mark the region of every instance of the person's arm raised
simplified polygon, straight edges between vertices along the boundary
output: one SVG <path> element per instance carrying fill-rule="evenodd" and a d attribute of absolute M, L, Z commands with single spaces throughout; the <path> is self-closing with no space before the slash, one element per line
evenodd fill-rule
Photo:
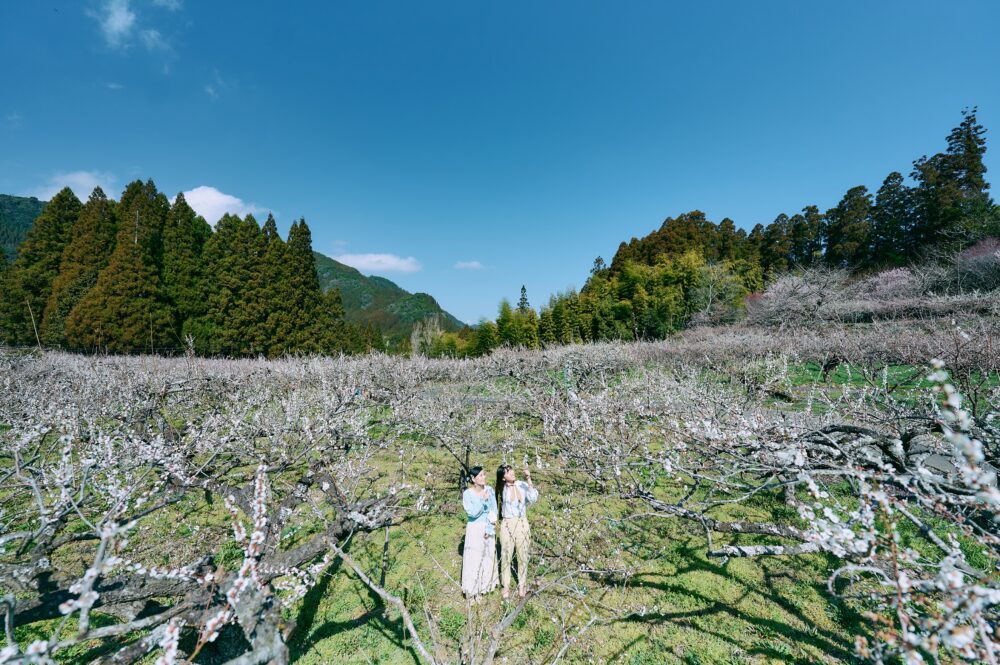
<path fill-rule="evenodd" d="M 539 492 L 534 486 L 531 478 L 530 471 L 527 467 L 524 468 L 526 480 L 525 487 L 525 498 L 527 503 L 533 503 L 537 501 L 539 496 Z"/>

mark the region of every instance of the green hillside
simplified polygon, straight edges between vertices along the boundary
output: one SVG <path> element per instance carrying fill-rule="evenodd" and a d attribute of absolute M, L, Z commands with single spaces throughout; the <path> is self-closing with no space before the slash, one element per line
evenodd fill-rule
<path fill-rule="evenodd" d="M 25 238 L 35 219 L 41 212 L 46 203 L 33 197 L 23 197 L 0 194 L 0 247 L 9 259 L 13 259 L 17 247 Z"/>
<path fill-rule="evenodd" d="M 389 280 L 378 276 L 365 276 L 356 269 L 314 252 L 318 276 L 323 289 L 339 288 L 348 321 L 358 324 L 374 323 L 388 338 L 398 340 L 409 335 L 415 323 L 436 314 L 443 315 L 443 326 L 446 331 L 457 331 L 463 327 L 463 323 L 442 309 L 433 297 L 425 293 L 411 294 Z"/>

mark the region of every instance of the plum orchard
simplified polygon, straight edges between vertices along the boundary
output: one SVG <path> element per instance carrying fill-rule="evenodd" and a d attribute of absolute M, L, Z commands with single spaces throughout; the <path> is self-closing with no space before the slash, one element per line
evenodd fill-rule
<path fill-rule="evenodd" d="M 835 558 L 827 589 L 871 616 L 871 631 L 856 638 L 857 655 L 876 662 L 997 661 L 999 500 L 994 472 L 1000 450 L 997 324 L 988 318 L 957 327 L 894 325 L 762 333 L 753 329 L 697 331 L 663 343 L 582 346 L 535 352 L 500 351 L 484 359 L 457 361 L 384 357 L 255 361 L 0 354 L 0 587 L 6 638 L 0 663 L 49 662 L 82 645 L 111 645 L 96 655 L 108 662 L 177 662 L 207 655 L 234 663 L 288 662 L 288 643 L 303 596 L 325 574 L 354 574 L 399 615 L 414 656 L 427 663 L 492 663 L 499 654 L 518 661 L 503 643 L 527 603 L 536 604 L 555 621 L 557 638 L 544 661 L 559 661 L 593 628 L 645 611 L 599 592 L 627 586 L 636 566 L 626 548 L 588 546 L 609 536 L 609 522 L 554 499 L 546 543 L 540 543 L 528 599 L 484 619 L 471 604 L 462 638 L 446 638 L 426 600 L 403 599 L 385 584 L 385 571 L 366 570 L 347 551 L 352 540 L 385 539 L 408 520 L 456 505 L 458 474 L 470 459 L 528 460 L 544 468 L 550 487 L 591 506 L 615 505 L 616 518 L 679 520 L 703 531 L 711 557 L 797 556 L 824 551 Z M 788 509 L 772 521 L 724 519 L 721 509 L 770 497 Z M 35 638 L 18 640 L 28 626 Z"/>
<path fill-rule="evenodd" d="M 221 652 L 241 663 L 288 661 L 287 638 L 295 624 L 283 616 L 339 557 L 402 613 L 420 655 L 431 663 L 442 658 L 425 650 L 406 605 L 368 577 L 343 549 L 348 540 L 458 500 L 455 487 L 460 466 L 415 476 L 412 460 L 430 445 L 456 446 L 479 435 L 486 422 L 502 422 L 509 405 L 501 400 L 470 403 L 467 391 L 509 371 L 505 359 L 474 364 L 412 361 L 382 356 L 269 362 L 147 358 L 97 358 L 52 354 L 41 357 L 0 355 L 2 444 L 0 479 L 0 575 L 7 640 L 0 662 L 46 661 L 79 643 L 128 637 L 120 651 L 105 656 L 109 662 L 132 663 L 159 649 L 161 662 L 175 662 L 187 637 L 186 659 L 230 641 Z M 469 659 L 488 663 L 499 647 L 499 636 L 525 606 L 521 603 L 488 630 L 469 631 L 460 646 Z M 48 636 L 18 645 L 15 628 L 43 622 Z M 185 518 L 209 505 L 222 516 L 222 528 Z M 561 589 L 576 569 L 549 577 L 536 591 Z M 222 565 L 227 541 L 239 548 L 234 570 Z M 116 619 L 99 626 L 91 619 L 96 613 Z M 229 640 L 224 629 L 235 626 L 240 634 Z M 191 538 L 180 538 L 181 529 L 200 531 Z"/>

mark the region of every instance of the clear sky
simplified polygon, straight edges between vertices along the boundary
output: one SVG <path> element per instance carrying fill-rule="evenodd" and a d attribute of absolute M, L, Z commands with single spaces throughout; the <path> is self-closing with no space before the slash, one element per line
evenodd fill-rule
<path fill-rule="evenodd" d="M 97 182 L 117 199 L 128 180 L 151 177 L 170 196 L 182 190 L 208 218 L 226 208 L 263 217 L 273 210 L 283 231 L 301 215 L 311 226 L 315 249 L 436 297 L 444 308 L 467 322 L 494 315 L 501 296 L 515 300 L 523 283 L 534 306 L 559 289 L 581 286 L 596 255 L 610 260 L 620 241 L 651 232 L 665 217 L 700 208 L 715 222 L 729 216 L 745 229 L 811 204 L 829 208 L 854 184 L 876 189 L 891 169 L 908 174 L 913 158 L 944 149 L 944 138 L 967 106 L 979 105 L 979 118 L 989 131 L 988 179 L 1000 171 L 1000 3 L 992 1 L 587 2 L 579 0 L 292 2 L 161 0 L 1 0 L 0 10 L 0 193 L 47 195 L 68 182 L 83 199 Z"/>

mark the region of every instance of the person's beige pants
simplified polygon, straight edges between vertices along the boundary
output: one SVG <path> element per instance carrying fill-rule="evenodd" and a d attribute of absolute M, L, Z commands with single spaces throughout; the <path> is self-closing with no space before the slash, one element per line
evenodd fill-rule
<path fill-rule="evenodd" d="M 525 586 L 527 579 L 530 538 L 530 528 L 526 516 L 517 518 L 504 518 L 501 523 L 500 533 L 501 553 L 501 581 L 504 588 L 510 588 L 512 559 L 516 549 L 518 564 L 517 573 L 519 586 Z"/>

